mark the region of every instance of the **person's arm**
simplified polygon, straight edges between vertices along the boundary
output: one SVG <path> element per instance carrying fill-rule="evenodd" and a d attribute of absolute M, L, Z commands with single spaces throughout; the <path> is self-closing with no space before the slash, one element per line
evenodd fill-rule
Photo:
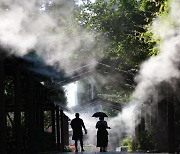
<path fill-rule="evenodd" d="M 82 126 L 85 132 L 85 134 L 87 134 L 87 130 L 84 124 L 83 119 L 82 121 Z"/>
<path fill-rule="evenodd" d="M 106 121 L 106 125 L 105 123 L 107 129 L 111 129 L 108 125 Z"/>

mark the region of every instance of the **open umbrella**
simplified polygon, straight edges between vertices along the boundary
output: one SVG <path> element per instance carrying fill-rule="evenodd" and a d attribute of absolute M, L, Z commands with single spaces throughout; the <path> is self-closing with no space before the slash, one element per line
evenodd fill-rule
<path fill-rule="evenodd" d="M 93 114 L 92 117 L 108 117 L 108 115 L 103 112 L 97 112 Z"/>

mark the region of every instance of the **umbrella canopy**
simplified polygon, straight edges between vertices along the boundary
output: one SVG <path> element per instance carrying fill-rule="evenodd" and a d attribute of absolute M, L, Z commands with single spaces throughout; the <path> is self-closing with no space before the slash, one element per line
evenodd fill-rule
<path fill-rule="evenodd" d="M 108 115 L 103 112 L 97 112 L 93 114 L 92 117 L 108 117 Z"/>

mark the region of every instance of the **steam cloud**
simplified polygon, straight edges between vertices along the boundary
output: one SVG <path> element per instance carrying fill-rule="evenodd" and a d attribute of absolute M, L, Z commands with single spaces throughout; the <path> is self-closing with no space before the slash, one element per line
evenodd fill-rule
<path fill-rule="evenodd" d="M 30 52 L 32 49 L 35 50 L 38 56 L 42 57 L 42 58 L 46 64 L 53 66 L 57 69 L 62 68 L 66 70 L 71 70 L 73 65 L 71 59 L 71 55 L 83 48 L 89 49 L 89 52 L 94 47 L 93 43 L 94 39 L 93 33 L 89 33 L 84 29 L 83 29 L 78 26 L 73 18 L 74 1 L 70 0 L 66 1 L 67 0 L 58 1 L 60 0 L 44 0 L 40 1 L 34 0 L 25 1 L 17 0 L 0 0 L 0 45 L 8 50 L 10 54 L 14 54 L 18 56 L 23 56 Z M 79 65 L 82 63 L 91 63 L 97 60 L 92 56 L 91 58 L 81 61 Z"/>
<path fill-rule="evenodd" d="M 162 41 L 162 42 L 159 47 L 160 53 L 160 54 L 156 56 L 151 58 L 147 61 L 144 62 L 141 66 L 139 74 L 136 78 L 136 80 L 138 84 L 136 89 L 134 93 L 135 98 L 136 98 L 142 101 L 142 102 L 146 101 L 149 97 L 155 95 L 156 90 L 156 86 L 165 81 L 166 82 L 173 84 L 172 80 L 180 78 L 180 73 L 179 69 L 180 63 L 180 13 L 180 5 L 179 0 L 173 0 L 170 4 L 170 12 L 169 12 L 166 20 L 163 19 L 163 17 L 159 17 L 153 22 L 152 27 L 153 33 L 155 38 L 159 37 Z"/>

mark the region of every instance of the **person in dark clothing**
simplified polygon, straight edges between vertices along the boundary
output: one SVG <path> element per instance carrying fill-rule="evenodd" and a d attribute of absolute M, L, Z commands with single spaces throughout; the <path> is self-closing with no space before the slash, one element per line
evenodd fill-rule
<path fill-rule="evenodd" d="M 75 140 L 75 144 L 76 152 L 78 152 L 77 144 L 78 140 L 80 141 L 81 151 L 84 151 L 83 144 L 83 135 L 82 126 L 85 132 L 86 135 L 87 133 L 87 131 L 84 124 L 83 120 L 80 118 L 79 117 L 79 113 L 76 113 L 75 115 L 76 119 L 75 117 L 71 122 L 71 124 L 70 124 L 73 130 L 73 133 L 72 140 Z"/>
<path fill-rule="evenodd" d="M 105 129 L 110 129 L 110 126 L 109 128 L 106 121 L 104 121 L 104 117 L 100 117 L 98 122 L 96 124 L 96 129 L 98 129 L 97 134 L 97 147 L 100 147 L 100 152 L 106 152 L 106 148 L 108 143 L 108 131 Z"/>

